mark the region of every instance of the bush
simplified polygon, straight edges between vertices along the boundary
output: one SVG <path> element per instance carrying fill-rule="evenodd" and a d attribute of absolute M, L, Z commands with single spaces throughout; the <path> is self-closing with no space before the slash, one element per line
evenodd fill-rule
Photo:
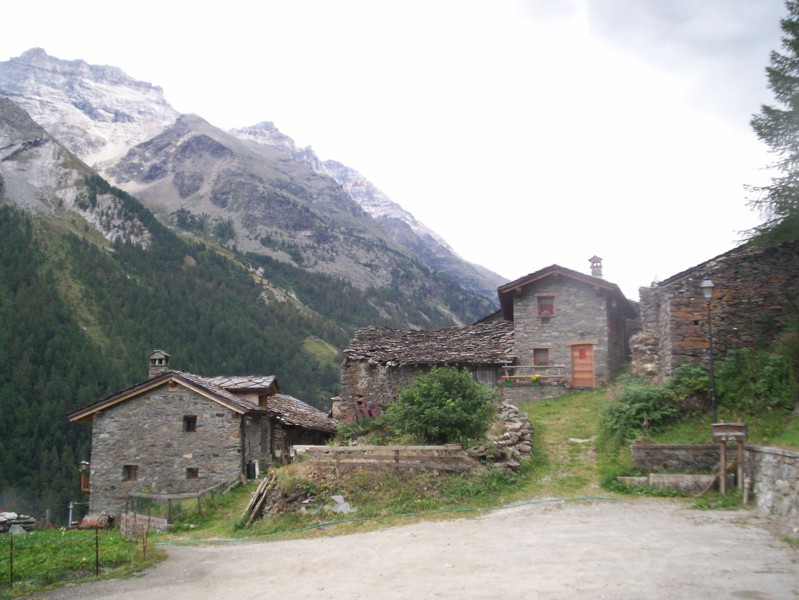
<path fill-rule="evenodd" d="M 410 386 L 400 390 L 397 400 L 388 409 L 388 420 L 393 430 L 400 434 L 407 434 L 424 443 L 437 444 L 475 440 L 484 436 L 496 411 L 494 404 L 497 395 L 489 388 L 477 382 L 467 369 L 441 368 L 435 367 L 428 373 L 417 377 Z"/>
<path fill-rule="evenodd" d="M 797 396 L 797 384 L 789 358 L 783 355 L 775 354 L 762 350 L 754 350 L 740 348 L 729 351 L 724 359 L 719 364 L 716 370 L 717 390 L 723 404 L 731 410 L 746 413 L 755 413 L 776 408 L 791 409 Z"/>
<path fill-rule="evenodd" d="M 623 381 L 621 392 L 615 401 L 608 408 L 601 421 L 601 428 L 604 437 L 615 440 L 619 443 L 627 442 L 641 435 L 654 430 L 680 417 L 680 411 L 673 401 L 672 396 L 665 386 L 657 386 L 645 381 L 630 378 Z"/>
<path fill-rule="evenodd" d="M 357 440 L 361 443 L 380 445 L 385 444 L 392 436 L 385 412 L 384 414 L 375 413 L 369 414 L 364 414 L 351 421 L 343 421 L 337 426 L 336 438 L 338 442 L 349 443 Z"/>
<path fill-rule="evenodd" d="M 694 365 L 686 364 L 680 366 L 674 370 L 666 385 L 666 390 L 674 403 L 682 414 L 686 415 L 699 412 L 709 407 L 710 394 L 709 373 L 704 369 Z"/>

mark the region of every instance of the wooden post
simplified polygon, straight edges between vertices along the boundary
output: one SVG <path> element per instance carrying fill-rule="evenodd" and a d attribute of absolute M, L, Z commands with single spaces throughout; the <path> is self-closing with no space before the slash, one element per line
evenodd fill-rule
<path fill-rule="evenodd" d="M 744 443 L 740 439 L 737 443 L 737 473 L 738 489 L 742 492 L 744 489 L 744 461 L 745 457 L 744 452 Z"/>
<path fill-rule="evenodd" d="M 727 453 L 726 441 L 721 441 L 720 444 L 720 492 L 722 495 L 726 495 L 726 475 Z"/>
<path fill-rule="evenodd" d="M 714 423 L 711 425 L 713 433 L 713 440 L 719 442 L 721 458 L 720 473 L 721 478 L 720 487 L 720 491 L 722 495 L 726 494 L 727 449 L 727 441 L 733 441 L 737 442 L 738 457 L 737 472 L 739 489 L 743 490 L 743 462 L 744 458 L 743 445 L 748 435 L 748 426 L 744 423 Z"/>

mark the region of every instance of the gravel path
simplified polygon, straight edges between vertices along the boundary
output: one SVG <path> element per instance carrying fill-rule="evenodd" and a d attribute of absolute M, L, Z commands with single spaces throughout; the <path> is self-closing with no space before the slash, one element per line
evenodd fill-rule
<path fill-rule="evenodd" d="M 768 599 L 799 598 L 799 552 L 769 532 L 764 520 L 751 511 L 699 511 L 672 500 L 649 499 L 632 501 L 542 502 L 501 509 L 475 518 L 420 523 L 368 533 L 294 541 L 181 546 L 168 547 L 169 559 L 136 578 L 69 586 L 42 598 L 54 600 L 133 599 L 205 600 L 273 598 L 278 600 L 451 598 L 456 599 L 538 598 L 687 599 L 709 598 Z"/>

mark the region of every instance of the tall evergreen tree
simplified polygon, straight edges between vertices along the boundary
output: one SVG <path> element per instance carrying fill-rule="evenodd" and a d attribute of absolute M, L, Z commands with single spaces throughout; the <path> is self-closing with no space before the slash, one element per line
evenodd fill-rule
<path fill-rule="evenodd" d="M 750 201 L 750 206 L 760 211 L 766 218 L 765 222 L 751 230 L 751 234 L 757 239 L 774 243 L 799 238 L 799 3 L 795 0 L 786 0 L 787 16 L 781 20 L 782 38 L 782 52 L 771 51 L 770 64 L 767 68 L 768 86 L 775 96 L 776 104 L 771 106 L 763 105 L 759 114 L 754 115 L 750 123 L 759 139 L 769 146 L 776 159 L 773 166 L 779 173 L 772 177 L 769 185 L 751 188 L 755 195 Z"/>

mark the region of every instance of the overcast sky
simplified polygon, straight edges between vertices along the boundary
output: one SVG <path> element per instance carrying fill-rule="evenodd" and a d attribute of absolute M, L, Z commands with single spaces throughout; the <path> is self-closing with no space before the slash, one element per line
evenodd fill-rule
<path fill-rule="evenodd" d="M 0 61 L 39 46 L 58 58 L 117 66 L 131 76 L 161 86 L 175 110 L 197 114 L 223 129 L 270 121 L 302 146 L 310 145 L 323 160 L 335 159 L 355 169 L 441 236 L 462 256 L 511 280 L 554 263 L 588 273 L 591 255 L 603 257 L 605 278 L 620 285 L 627 296 L 637 301 L 639 287 L 667 277 L 735 247 L 742 232 L 763 220 L 747 207 L 746 184 L 764 183 L 769 156 L 748 125 L 751 115 L 774 100 L 765 83 L 770 51 L 780 48 L 779 20 L 786 14 L 783 0 L 363 0 L 274 0 L 183 3 L 145 0 L 130 4 L 91 0 L 75 3 L 30 0 L 3 7 Z"/>

